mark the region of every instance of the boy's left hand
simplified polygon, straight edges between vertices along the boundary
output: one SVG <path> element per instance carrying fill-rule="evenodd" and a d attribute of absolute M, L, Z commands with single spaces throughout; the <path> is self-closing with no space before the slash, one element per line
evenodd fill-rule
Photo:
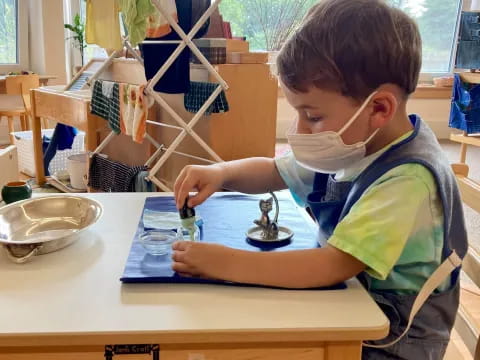
<path fill-rule="evenodd" d="M 233 249 L 220 245 L 216 244 L 185 241 L 181 241 L 173 244 L 173 250 L 172 259 L 174 260 L 172 269 L 183 276 L 189 276 L 216 279 L 225 279 L 227 277 L 227 271 L 231 258 Z"/>

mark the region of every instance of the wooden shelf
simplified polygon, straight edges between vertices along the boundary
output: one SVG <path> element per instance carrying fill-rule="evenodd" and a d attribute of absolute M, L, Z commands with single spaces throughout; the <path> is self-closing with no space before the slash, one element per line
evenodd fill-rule
<path fill-rule="evenodd" d="M 423 84 L 419 84 L 416 89 L 416 91 L 412 94 L 411 98 L 414 99 L 452 99 L 452 87 L 439 87 L 428 85 Z"/>
<path fill-rule="evenodd" d="M 480 134 L 479 134 L 475 136 L 471 136 L 460 134 L 451 134 L 450 136 L 450 140 L 456 142 L 464 144 L 472 145 L 480 147 Z"/>
<path fill-rule="evenodd" d="M 431 85 L 419 84 L 414 92 L 411 96 L 412 99 L 452 99 L 452 87 L 438 87 Z M 279 85 L 278 90 L 278 97 L 281 98 L 285 97 L 285 96 L 282 90 Z"/>

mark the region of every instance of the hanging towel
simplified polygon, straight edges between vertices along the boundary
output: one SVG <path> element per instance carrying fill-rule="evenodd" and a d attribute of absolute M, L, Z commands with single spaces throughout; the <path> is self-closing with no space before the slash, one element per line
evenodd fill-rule
<path fill-rule="evenodd" d="M 151 22 L 158 18 L 160 22 L 160 17 L 163 18 L 152 4 L 150 0 L 118 0 L 120 8 L 123 14 L 125 26 L 129 36 L 129 40 L 132 46 L 134 47 L 144 40 L 150 27 L 156 25 Z M 167 22 L 165 31 L 167 31 L 166 34 L 171 30 Z M 161 0 L 162 3 L 167 1 Z M 176 15 L 176 9 L 174 13 Z"/>
<path fill-rule="evenodd" d="M 183 50 L 179 56 L 168 69 L 164 75 L 154 86 L 154 91 L 174 94 L 188 92 L 190 81 L 190 59 L 191 53 L 188 47 Z M 144 60 L 145 74 L 147 80 L 152 79 L 178 46 L 178 44 L 148 44 L 144 43 L 140 45 L 141 54 Z M 179 26 L 187 33 L 192 29 L 192 0 L 176 0 L 176 6 Z M 147 38 L 147 40 L 179 40 L 180 38 L 176 32 L 173 31 L 164 36 L 156 38 Z"/>
<path fill-rule="evenodd" d="M 122 49 L 123 44 L 120 31 L 119 10 L 117 0 L 87 0 L 86 9 L 85 39 L 87 44 L 95 44 L 103 48 L 117 50 Z"/>
<path fill-rule="evenodd" d="M 129 84 L 120 84 L 120 106 L 121 128 L 122 133 L 132 137 L 135 142 L 142 143 L 146 133 L 146 122 L 148 114 L 148 103 L 147 98 L 144 94 L 145 85 L 140 86 Z"/>
<path fill-rule="evenodd" d="M 102 81 L 102 94 L 109 99 L 111 99 L 113 96 L 113 89 L 115 84 L 114 82 L 106 81 Z"/>
<path fill-rule="evenodd" d="M 56 126 L 50 141 L 44 138 L 42 143 L 47 144 L 43 158 L 45 175 L 49 176 L 50 174 L 48 169 L 51 161 L 54 157 L 58 150 L 62 150 L 71 149 L 75 138 L 78 132 L 76 128 L 66 125 L 59 123 L 58 122 Z"/>
<path fill-rule="evenodd" d="M 220 84 L 215 83 L 191 82 L 189 92 L 185 94 L 184 103 L 186 110 L 193 113 L 197 113 L 204 104 Z M 229 107 L 227 99 L 224 91 L 222 91 L 217 97 L 212 104 L 204 114 L 209 115 L 212 113 L 221 113 L 229 111 Z"/>
<path fill-rule="evenodd" d="M 114 161 L 107 159 L 100 155 L 94 154 L 90 162 L 89 173 L 89 183 L 87 185 L 95 189 L 107 192 L 131 192 L 135 191 L 135 179 L 138 174 L 143 171 L 147 171 L 147 166 L 130 166 Z"/>
<path fill-rule="evenodd" d="M 116 134 L 120 134 L 121 130 L 120 107 L 120 87 L 118 83 L 102 80 L 96 80 L 93 85 L 91 104 L 91 113 L 101 117 L 108 121 L 109 126 Z M 111 88 L 111 95 L 109 98 L 110 92 Z"/>
<path fill-rule="evenodd" d="M 198 22 L 203 14 L 208 10 L 211 5 L 211 0 L 196 0 L 192 2 L 192 28 Z M 210 17 L 202 26 L 199 30 L 194 37 L 196 39 L 204 37 L 207 32 L 209 28 L 210 22 Z"/>
<path fill-rule="evenodd" d="M 155 188 L 154 184 L 150 181 L 146 180 L 147 176 L 148 178 L 149 172 L 147 171 L 141 171 L 136 175 L 135 180 L 134 191 L 137 192 L 155 192 Z"/>
<path fill-rule="evenodd" d="M 169 34 L 172 30 L 170 25 L 166 18 L 155 8 L 153 14 L 148 17 L 147 21 L 147 25 L 146 38 L 158 38 Z M 176 22 L 178 22 L 177 8 L 176 5 L 175 0 L 159 0 L 159 1 L 163 8 L 173 17 Z"/>

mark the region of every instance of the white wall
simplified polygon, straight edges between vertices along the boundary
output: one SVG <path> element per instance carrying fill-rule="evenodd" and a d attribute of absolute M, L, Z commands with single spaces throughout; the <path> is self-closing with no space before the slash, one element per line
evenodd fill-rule
<path fill-rule="evenodd" d="M 420 115 L 432 129 L 436 135 L 438 139 L 448 139 L 451 133 L 457 131 L 448 127 L 451 99 L 412 99 L 409 103 L 407 109 L 409 113 L 414 113 Z"/>
<path fill-rule="evenodd" d="M 448 127 L 448 123 L 450 110 L 450 99 L 411 99 L 407 108 L 409 113 L 415 113 L 421 116 L 433 130 L 439 139 L 447 139 L 453 130 Z M 288 103 L 285 98 L 281 97 L 278 102 L 277 129 L 277 139 L 285 139 L 285 134 L 289 127 L 295 116 L 295 111 Z"/>
<path fill-rule="evenodd" d="M 29 0 L 29 38 L 30 66 L 31 70 L 40 74 L 53 75 L 58 78 L 51 81 L 50 84 L 66 84 L 66 78 L 65 41 L 63 0 Z"/>
<path fill-rule="evenodd" d="M 63 0 L 43 0 L 43 22 L 45 58 L 45 70 L 46 74 L 52 74 L 57 76 L 59 78 L 54 82 L 57 84 L 66 84 L 66 70 L 65 47 L 65 38 L 64 21 L 63 4 Z"/>
<path fill-rule="evenodd" d="M 45 54 L 43 25 L 43 6 L 42 1 L 34 0 L 29 0 L 29 15 L 28 13 L 29 20 L 29 49 L 30 69 L 36 73 L 43 74 L 45 70 L 45 59 L 44 52 Z"/>

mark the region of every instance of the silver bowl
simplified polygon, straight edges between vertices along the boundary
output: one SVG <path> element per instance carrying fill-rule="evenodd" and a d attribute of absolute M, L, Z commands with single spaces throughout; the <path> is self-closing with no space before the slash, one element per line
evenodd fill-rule
<path fill-rule="evenodd" d="M 38 255 L 49 253 L 63 248 L 71 244 L 78 238 L 78 234 L 97 222 L 103 211 L 102 205 L 94 200 L 83 197 L 73 196 L 51 196 L 26 200 L 8 205 L 0 209 L 0 243 L 5 248 L 8 258 L 17 263 L 23 263 Z"/>

